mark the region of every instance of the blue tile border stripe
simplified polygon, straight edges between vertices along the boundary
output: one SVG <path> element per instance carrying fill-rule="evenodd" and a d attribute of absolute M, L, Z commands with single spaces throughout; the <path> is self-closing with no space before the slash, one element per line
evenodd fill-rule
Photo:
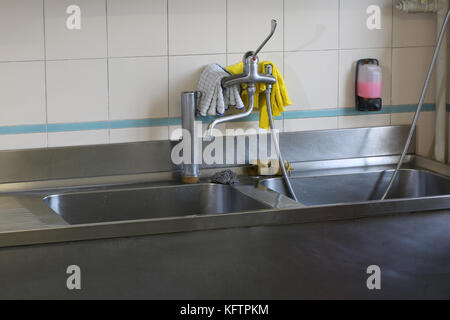
<path fill-rule="evenodd" d="M 284 119 L 294 119 L 311 118 L 330 117 L 334 117 L 338 116 L 338 110 L 339 109 L 336 108 L 332 109 L 328 109 L 310 110 L 288 111 L 284 112 Z"/>
<path fill-rule="evenodd" d="M 97 122 L 92 122 L 74 123 L 52 124 L 48 124 L 48 132 L 54 133 L 55 132 L 61 132 L 80 131 L 95 130 L 108 129 L 109 125 L 108 121 L 101 121 Z"/>
<path fill-rule="evenodd" d="M 110 128 L 113 129 L 136 128 L 149 127 L 168 126 L 169 124 L 169 119 L 167 118 L 150 118 L 146 119 L 124 120 L 120 120 L 110 121 Z"/>
<path fill-rule="evenodd" d="M 181 117 L 172 117 L 170 118 L 151 118 L 143 119 L 121 120 L 72 123 L 50 124 L 43 124 L 8 126 L 0 126 L 0 135 L 28 134 L 35 133 L 48 133 L 96 130 L 115 129 L 137 128 L 173 126 L 181 125 Z M 347 116 L 370 115 L 396 113 L 410 113 L 416 111 L 417 105 L 397 105 L 395 106 L 384 106 L 382 110 L 377 112 L 359 112 L 352 108 L 342 108 L 307 110 L 286 111 L 282 117 L 276 117 L 277 120 L 288 119 L 299 119 L 328 117 Z M 236 120 L 235 122 L 250 122 L 259 120 L 259 114 L 255 113 L 243 119 Z M 435 104 L 425 104 L 422 111 L 435 111 Z M 200 120 L 206 124 L 217 117 L 204 117 Z M 450 103 L 445 107 L 450 114 Z"/>
<path fill-rule="evenodd" d="M 399 106 L 391 106 L 391 113 L 400 113 L 415 112 L 417 109 L 417 105 L 401 105 Z M 424 104 L 422 108 L 422 111 L 434 111 L 437 109 L 436 108 L 435 104 Z M 447 105 L 447 111 L 449 111 L 449 109 L 450 105 Z"/>
<path fill-rule="evenodd" d="M 18 134 L 33 133 L 46 133 L 48 127 L 44 124 L 39 124 L 37 125 L 27 125 L 7 126 L 0 126 L 0 135 Z"/>
<path fill-rule="evenodd" d="M 379 111 L 357 111 L 356 109 L 352 108 L 338 108 L 337 111 L 338 116 L 352 116 L 367 115 L 386 114 L 390 114 L 392 108 L 389 106 L 385 106 Z"/>

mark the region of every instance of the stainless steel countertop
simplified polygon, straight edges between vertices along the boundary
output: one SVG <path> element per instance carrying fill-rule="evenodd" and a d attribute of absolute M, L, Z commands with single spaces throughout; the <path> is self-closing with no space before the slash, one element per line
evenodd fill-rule
<path fill-rule="evenodd" d="M 0 248 L 0 299 L 165 299 L 202 300 L 215 299 L 238 300 L 303 299 L 450 299 L 450 210 L 423 213 L 390 215 L 376 218 L 356 219 L 314 223 L 227 229 L 65 243 L 8 248 Z M 67 290 L 66 283 L 67 278 L 66 267 L 75 264 L 82 268 L 82 290 Z M 381 269 L 381 290 L 367 290 L 366 283 L 369 276 L 366 271 L 369 265 L 378 265 Z"/>

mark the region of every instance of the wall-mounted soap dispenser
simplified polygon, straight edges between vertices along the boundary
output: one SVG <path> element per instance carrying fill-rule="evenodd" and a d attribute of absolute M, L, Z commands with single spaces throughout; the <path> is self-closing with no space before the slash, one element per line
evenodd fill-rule
<path fill-rule="evenodd" d="M 356 82 L 355 86 L 356 106 L 356 110 L 361 111 L 379 111 L 382 107 L 382 72 L 378 59 L 362 59 L 357 62 L 356 69 Z"/>

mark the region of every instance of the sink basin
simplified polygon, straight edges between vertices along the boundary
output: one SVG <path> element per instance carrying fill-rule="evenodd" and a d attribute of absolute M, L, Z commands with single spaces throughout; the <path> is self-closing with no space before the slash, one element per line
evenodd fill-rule
<path fill-rule="evenodd" d="M 386 188 L 394 171 L 382 171 L 378 172 L 370 172 L 338 175 L 303 177 L 297 177 L 291 178 L 292 185 L 298 199 L 301 203 L 308 206 L 317 205 L 323 205 L 343 203 L 352 203 L 379 200 L 386 189 Z M 389 199 L 410 198 L 417 198 L 450 195 L 450 179 L 422 170 L 412 170 L 406 169 L 400 171 L 388 197 Z M 282 179 L 275 178 L 265 180 L 261 182 L 264 186 L 281 194 L 286 195 L 288 194 Z"/>
<path fill-rule="evenodd" d="M 199 184 L 197 185 L 184 185 L 114 190 L 108 190 L 70 193 L 53 195 L 43 198 L 46 203 L 69 224 L 83 224 L 130 220 L 177 217 L 183 216 L 219 214 L 266 209 L 270 207 L 242 193 L 231 186 L 211 184 Z"/>

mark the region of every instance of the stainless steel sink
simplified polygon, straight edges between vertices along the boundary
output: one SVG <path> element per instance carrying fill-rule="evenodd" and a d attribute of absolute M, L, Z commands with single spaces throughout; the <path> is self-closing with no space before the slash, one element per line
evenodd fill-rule
<path fill-rule="evenodd" d="M 321 205 L 345 203 L 353 203 L 379 200 L 386 188 L 394 171 L 388 171 L 370 172 L 349 174 L 316 176 L 304 177 L 295 177 L 291 179 L 295 193 L 302 204 L 310 206 L 315 205 Z M 390 192 L 389 199 L 413 198 L 421 198 L 439 196 L 450 195 L 450 179 L 432 173 L 427 171 L 409 169 L 400 171 L 399 175 Z M 282 180 L 278 178 L 263 180 L 261 184 L 272 190 L 284 195 L 288 194 L 284 184 Z"/>
<path fill-rule="evenodd" d="M 388 201 L 378 201 L 396 164 L 409 130 L 409 126 L 333 130 L 287 133 L 280 140 L 282 150 L 295 168 L 293 181 L 300 203 L 287 198 L 282 180 L 248 176 L 249 167 L 239 165 L 228 167 L 240 175 L 239 183 L 232 187 L 204 183 L 193 186 L 179 185 L 178 179 L 181 168 L 172 164 L 170 160 L 175 141 L 165 141 L 98 146 L 72 147 L 0 152 L 0 227 L 0 247 L 136 236 L 180 232 L 204 231 L 218 229 L 265 226 L 366 218 L 397 214 L 450 209 L 450 166 L 414 155 L 414 145 L 407 154 L 405 165 Z M 223 167 L 202 165 L 202 176 L 205 180 Z M 228 158 L 228 146 L 224 150 L 224 158 Z M 235 137 L 234 145 L 240 142 Z M 246 164 L 250 154 L 246 153 Z"/>
<path fill-rule="evenodd" d="M 116 190 L 78 192 L 53 195 L 44 198 L 45 202 L 69 224 L 83 224 L 130 220 L 177 217 L 195 215 L 208 215 L 250 211 L 271 208 L 267 205 L 253 199 L 230 186 L 205 183 L 206 184 L 139 188 Z"/>

